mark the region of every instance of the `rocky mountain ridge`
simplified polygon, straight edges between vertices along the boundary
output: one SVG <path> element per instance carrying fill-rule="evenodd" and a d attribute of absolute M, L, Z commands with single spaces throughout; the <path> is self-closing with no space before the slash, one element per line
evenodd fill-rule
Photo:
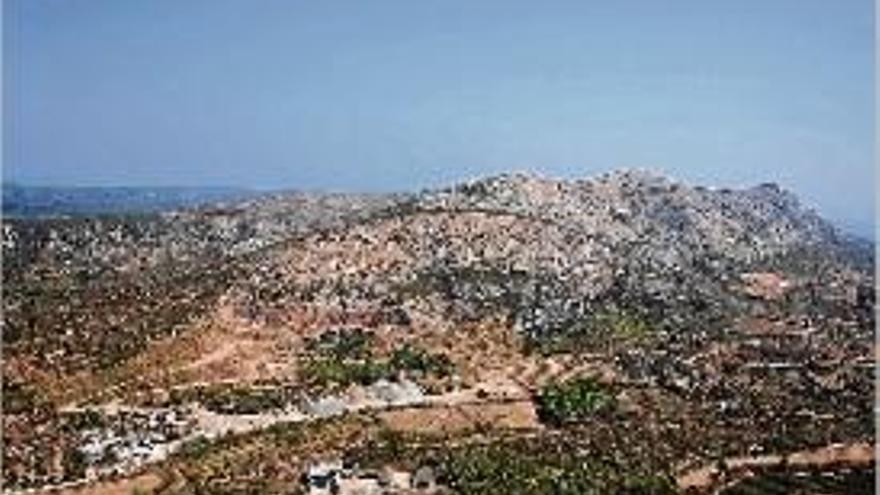
<path fill-rule="evenodd" d="M 77 455 L 79 438 L 103 438 L 99 432 L 75 430 L 66 411 L 102 411 L 107 403 L 185 412 L 195 407 L 220 407 L 231 424 L 248 423 L 247 414 L 260 414 L 260 424 L 274 424 L 288 418 L 291 396 L 335 404 L 345 396 L 358 397 L 377 383 L 406 383 L 437 401 L 438 411 L 395 412 L 389 416 L 419 425 L 423 414 L 453 418 L 442 398 L 465 396 L 472 411 L 514 411 L 501 424 L 519 425 L 551 444 L 563 432 L 575 441 L 609 434 L 615 449 L 653 469 L 675 472 L 673 461 L 706 462 L 714 456 L 745 456 L 755 449 L 793 451 L 872 437 L 870 363 L 875 299 L 872 250 L 852 241 L 775 184 L 737 190 L 695 188 L 646 172 L 624 171 L 573 182 L 520 174 L 501 175 L 411 195 L 361 195 L 283 194 L 159 214 L 72 219 L 4 220 L 4 396 L 12 398 L 6 464 L 16 466 L 17 487 L 82 475 L 82 461 L 45 476 L 27 470 L 53 456 Z M 566 379 L 585 403 L 576 418 L 593 418 L 592 399 L 616 411 L 603 422 L 566 422 L 567 401 L 548 402 L 564 409 L 545 427 L 534 424 L 547 406 L 545 387 L 564 396 Z M 645 460 L 645 440 L 675 445 Z M 87 464 L 112 469 L 90 445 Z M 196 471 L 187 483 L 218 482 Z M 53 447 L 38 440 L 49 433 L 58 437 Z"/>
<path fill-rule="evenodd" d="M 853 246 L 815 213 L 801 208 L 795 196 L 770 183 L 741 191 L 692 188 L 660 176 L 638 171 L 625 171 L 577 181 L 561 181 L 520 174 L 492 177 L 414 196 L 286 195 L 246 200 L 218 208 L 205 207 L 146 216 L 66 220 L 4 221 L 4 278 L 10 290 L 5 300 L 7 335 L 14 337 L 28 331 L 15 315 L 41 313 L 17 286 L 43 288 L 46 273 L 57 282 L 50 292 L 87 292 L 111 281 L 136 285 L 135 294 L 158 292 L 172 273 L 179 287 L 182 274 L 192 273 L 193 294 L 217 285 L 207 303 L 221 295 L 230 282 L 250 273 L 256 287 L 238 290 L 264 292 L 266 273 L 284 271 L 274 260 L 282 244 L 298 238 L 318 252 L 325 244 L 348 243 L 382 257 L 398 251 L 402 257 L 396 267 L 386 270 L 351 268 L 331 283 L 327 266 L 315 266 L 325 287 L 346 286 L 375 300 L 393 295 L 403 286 L 432 286 L 454 276 L 465 283 L 450 285 L 452 291 L 477 290 L 477 295 L 458 294 L 464 312 L 475 314 L 475 307 L 513 301 L 542 315 L 515 315 L 523 327 L 552 326 L 571 319 L 573 306 L 587 312 L 588 301 L 630 294 L 644 306 L 687 304 L 705 307 L 707 301 L 724 301 L 725 285 L 739 272 L 793 252 L 814 251 L 829 259 L 846 258 Z M 467 272 L 483 280 L 469 288 Z M 237 266 L 239 275 L 222 275 Z M 539 295 L 556 292 L 559 298 Z M 230 280 L 216 285 L 212 279 Z M 284 292 L 283 283 L 274 292 Z"/>

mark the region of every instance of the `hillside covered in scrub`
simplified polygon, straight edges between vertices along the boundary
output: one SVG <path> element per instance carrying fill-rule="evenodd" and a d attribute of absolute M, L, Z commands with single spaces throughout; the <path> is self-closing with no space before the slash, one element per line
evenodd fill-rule
<path fill-rule="evenodd" d="M 524 174 L 501 175 L 414 194 L 374 195 L 279 193 L 169 211 L 63 218 L 16 218 L 3 221 L 3 328 L 4 490 L 66 484 L 77 493 L 99 488 L 128 494 L 134 487 L 157 493 L 708 493 L 742 493 L 765 481 L 809 493 L 873 493 L 874 246 L 845 236 L 775 183 L 734 190 L 692 186 L 646 172 L 627 171 L 567 182 Z"/>

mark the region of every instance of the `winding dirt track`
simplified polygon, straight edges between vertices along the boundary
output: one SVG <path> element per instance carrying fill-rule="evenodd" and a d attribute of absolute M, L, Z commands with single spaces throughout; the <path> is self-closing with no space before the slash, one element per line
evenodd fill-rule
<path fill-rule="evenodd" d="M 74 488 L 62 489 L 43 493 L 50 493 L 54 495 L 130 495 L 134 493 L 152 493 L 162 486 L 163 480 L 157 475 L 150 473 L 146 473 L 133 477 L 114 480 L 102 481 L 86 486 Z"/>
<path fill-rule="evenodd" d="M 737 457 L 725 459 L 721 462 L 684 472 L 676 478 L 679 488 L 688 493 L 708 493 L 727 485 L 732 481 L 737 481 L 755 471 L 786 467 L 795 469 L 822 468 L 837 466 L 856 467 L 873 465 L 875 458 L 875 445 L 865 442 L 863 443 L 831 445 L 813 450 L 800 451 L 784 455 L 770 455 L 750 457 Z"/>

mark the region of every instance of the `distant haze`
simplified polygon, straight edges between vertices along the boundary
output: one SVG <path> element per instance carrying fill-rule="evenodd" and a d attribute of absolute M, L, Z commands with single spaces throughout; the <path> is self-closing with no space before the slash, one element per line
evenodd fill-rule
<path fill-rule="evenodd" d="M 873 117 L 873 8 L 871 0 L 607 1 L 464 1 L 298 2 L 286 0 L 8 0 L 3 3 L 4 71 L 4 181 L 49 185 L 218 186 L 376 191 L 411 190 L 509 170 L 527 170 L 558 177 L 586 176 L 621 167 L 652 168 L 690 182 L 736 187 L 775 180 L 826 216 L 866 236 L 874 226 Z"/>

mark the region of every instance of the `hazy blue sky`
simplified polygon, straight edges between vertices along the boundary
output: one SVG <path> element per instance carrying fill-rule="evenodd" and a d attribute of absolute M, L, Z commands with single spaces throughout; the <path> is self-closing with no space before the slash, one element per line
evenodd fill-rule
<path fill-rule="evenodd" d="M 867 229 L 873 222 L 873 12 L 871 0 L 470 1 L 122 0 L 4 0 L 4 179 L 30 183 L 71 184 L 197 185 L 201 184 L 360 190 L 407 190 L 498 171 L 528 169 L 555 176 L 583 176 L 623 166 L 658 169 L 692 182 L 734 186 L 772 180 L 792 189 L 827 215 Z"/>

